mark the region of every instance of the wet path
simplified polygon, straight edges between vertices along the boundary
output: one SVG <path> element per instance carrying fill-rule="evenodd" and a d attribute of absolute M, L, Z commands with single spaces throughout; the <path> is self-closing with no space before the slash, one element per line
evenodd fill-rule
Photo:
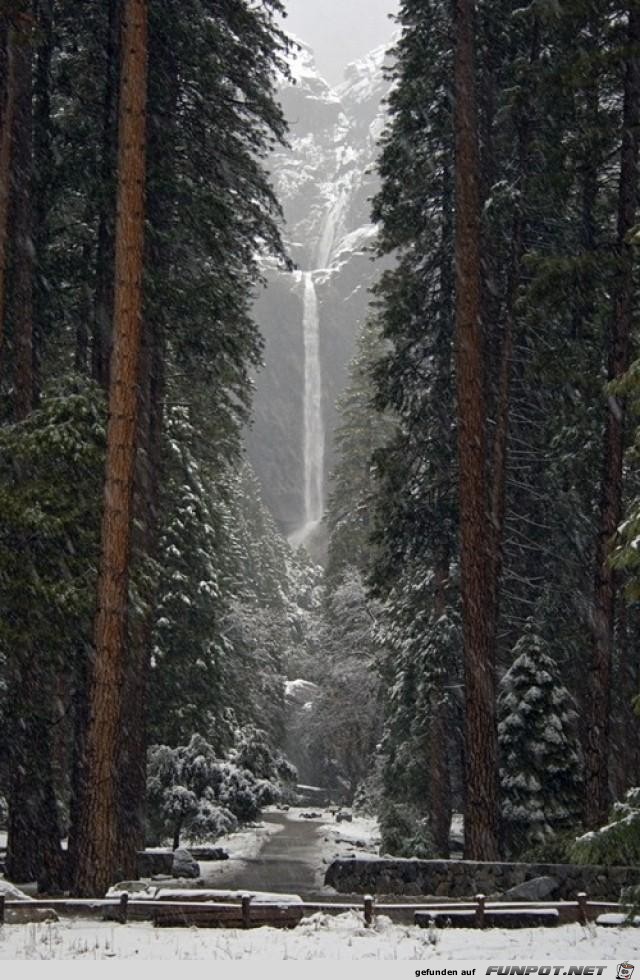
<path fill-rule="evenodd" d="M 236 890 L 244 889 L 294 894 L 309 898 L 321 895 L 325 866 L 322 861 L 321 843 L 322 839 L 317 830 L 323 820 L 289 820 L 285 812 L 263 814 L 263 821 L 268 824 L 275 824 L 284 828 L 266 839 L 257 856 L 252 858 L 232 858 L 212 873 L 204 876 L 207 887 L 226 887 Z"/>

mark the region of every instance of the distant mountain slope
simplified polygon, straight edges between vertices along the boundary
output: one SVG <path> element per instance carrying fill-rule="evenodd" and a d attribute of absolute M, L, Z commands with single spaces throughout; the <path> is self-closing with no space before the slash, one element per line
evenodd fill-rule
<path fill-rule="evenodd" d="M 256 301 L 256 316 L 265 338 L 265 364 L 256 381 L 255 423 L 247 438 L 249 455 L 262 484 L 264 498 L 285 533 L 292 533 L 304 523 L 304 420 L 303 271 L 314 270 L 313 279 L 318 301 L 320 358 L 322 377 L 322 409 L 326 434 L 325 475 L 332 462 L 332 435 L 336 420 L 335 401 L 343 389 L 357 331 L 367 313 L 369 290 L 377 270 L 369 250 L 376 233 L 370 221 L 370 199 L 377 189 L 376 144 L 384 126 L 385 110 L 383 103 L 390 87 L 383 71 L 385 47 L 379 48 L 346 69 L 344 83 L 332 89 L 317 71 L 311 50 L 302 44 L 291 66 L 294 83 L 283 83 L 280 99 L 290 124 L 290 146 L 273 154 L 272 169 L 274 185 L 286 215 L 285 238 L 292 258 L 302 272 L 290 274 L 271 268 L 266 270 L 269 286 Z"/>

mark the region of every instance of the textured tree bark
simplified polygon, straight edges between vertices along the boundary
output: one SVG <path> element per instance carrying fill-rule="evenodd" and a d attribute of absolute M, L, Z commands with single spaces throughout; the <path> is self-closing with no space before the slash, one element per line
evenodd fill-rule
<path fill-rule="evenodd" d="M 51 301 L 51 286 L 48 280 L 47 257 L 51 239 L 50 211 L 53 203 L 52 141 L 51 94 L 51 66 L 55 48 L 53 0 L 32 0 L 36 18 L 36 39 L 33 90 L 33 248 L 35 256 L 33 318 L 33 356 L 32 360 L 34 403 L 38 404 L 42 387 L 41 372 L 42 352 L 47 336 L 53 336 L 54 318 Z"/>
<path fill-rule="evenodd" d="M 596 567 L 593 608 L 593 638 L 586 743 L 586 820 L 588 827 L 593 828 L 606 823 L 609 806 L 609 766 L 611 691 L 617 585 L 617 577 L 609 562 L 611 544 L 622 517 L 623 466 L 626 413 L 624 399 L 610 395 L 605 424 L 603 466 L 601 483 L 599 529 L 596 547 Z M 630 358 L 630 339 L 633 322 L 634 281 L 632 247 L 626 239 L 637 218 L 638 146 L 640 120 L 640 59 L 637 53 L 640 42 L 640 11 L 635 3 L 630 3 L 628 18 L 628 39 L 629 53 L 625 70 L 621 159 L 618 210 L 618 255 L 619 265 L 613 290 L 613 310 L 607 343 L 608 381 L 621 378 L 628 369 Z"/>
<path fill-rule="evenodd" d="M 99 895 L 120 876 L 130 877 L 137 869 L 122 866 L 122 855 L 127 852 L 120 839 L 121 830 L 118 767 L 121 749 L 128 612 L 128 595 L 140 375 L 140 350 L 141 346 L 147 71 L 147 0 L 127 0 L 124 7 L 120 91 L 114 323 L 114 331 L 109 394 L 109 414 L 101 554 L 95 634 L 95 660 L 91 689 L 87 752 L 86 782 L 81 810 L 77 870 L 73 893 L 80 895 Z"/>
<path fill-rule="evenodd" d="M 47 713 L 54 682 L 50 670 L 36 660 L 27 647 L 10 666 L 8 679 L 12 704 L 12 719 L 8 732 L 11 745 L 11 770 L 8 795 L 9 811 L 6 870 L 7 877 L 16 882 L 38 881 L 41 890 L 58 891 L 64 887 L 64 865 L 56 796 L 54 788 L 51 717 Z"/>
<path fill-rule="evenodd" d="M 496 647 L 499 616 L 499 602 L 504 558 L 503 554 L 506 507 L 506 494 L 514 344 L 516 325 L 516 309 L 521 280 L 521 271 L 525 230 L 525 221 L 522 206 L 529 169 L 530 141 L 534 123 L 528 107 L 522 106 L 518 126 L 518 154 L 520 193 L 514 206 L 507 283 L 507 291 L 502 334 L 499 346 L 499 369 L 495 410 L 496 421 L 491 458 L 491 497 L 490 512 L 492 536 L 493 565 L 492 578 L 493 582 L 492 645 Z M 539 54 L 539 29 L 536 21 L 532 34 L 529 60 L 532 65 L 537 61 Z"/>
<path fill-rule="evenodd" d="M 103 106 L 101 156 L 100 167 L 100 201 L 98 215 L 98 233 L 95 263 L 95 290 L 92 332 L 92 377 L 105 388 L 109 387 L 109 378 L 114 300 L 114 244 L 115 230 L 110 190 L 113 186 L 117 157 L 118 115 L 118 59 L 120 48 L 119 44 L 123 0 L 108 0 L 108 22 L 105 52 L 105 84 Z"/>
<path fill-rule="evenodd" d="M 0 356 L 4 350 L 4 331 L 6 300 L 6 286 L 9 206 L 10 202 L 11 164 L 15 113 L 16 81 L 15 73 L 16 69 L 15 51 L 17 30 L 10 21 L 3 32 L 6 46 L 3 64 L 2 109 L 0 139 Z"/>
<path fill-rule="evenodd" d="M 147 719 L 149 677 L 156 613 L 156 576 L 151 570 L 145 574 L 147 586 L 142 596 L 143 608 L 132 625 L 130 639 L 130 657 L 125 676 L 124 693 L 122 754 L 119 765 L 120 783 L 120 811 L 122 826 L 123 863 L 128 866 L 136 861 L 135 851 L 144 848 L 146 789 Z M 136 551 L 141 561 L 157 561 L 159 545 L 160 471 L 164 407 L 164 343 L 161 325 L 145 319 L 145 341 L 142 352 L 143 378 L 139 424 L 139 454 L 134 503 L 139 530 Z"/>
<path fill-rule="evenodd" d="M 440 689 L 433 691 L 429 737 L 430 775 L 429 816 L 437 857 L 448 858 L 451 821 L 452 814 L 449 743 L 448 707 L 446 691 L 442 690 L 443 685 L 439 685 Z M 443 555 L 436 572 L 436 589 L 434 605 L 434 620 L 436 623 L 446 610 L 446 593 L 449 577 L 449 557 L 448 550 Z"/>
<path fill-rule="evenodd" d="M 440 696 L 435 699 L 432 708 L 432 716 L 430 736 L 430 771 L 431 779 L 430 822 L 437 856 L 441 858 L 449 858 L 449 845 L 452 811 L 449 758 L 448 747 L 447 703 Z"/>
<path fill-rule="evenodd" d="M 16 17 L 16 42 L 13 46 L 12 59 L 14 64 L 15 94 L 13 149 L 11 160 L 11 201 L 13 256 L 13 286 L 12 307 L 14 326 L 14 364 L 15 414 L 19 420 L 25 418 L 32 409 L 34 394 L 33 361 L 33 226 L 32 215 L 33 161 L 32 64 L 33 60 L 32 25 L 27 6 L 23 1 Z"/>
<path fill-rule="evenodd" d="M 45 660 L 38 662 L 27 638 L 19 650 L 11 652 L 8 675 L 13 721 L 11 736 L 13 762 L 9 790 L 9 813 L 7 871 L 16 880 L 38 880 L 53 890 L 62 886 L 62 857 L 52 763 L 50 707 L 53 695 L 52 667 Z M 33 345 L 33 243 L 32 210 L 33 170 L 32 100 L 33 24 L 30 5 L 24 0 L 13 13 L 8 54 L 8 100 L 14 104 L 4 117 L 2 140 L 10 139 L 9 166 L 9 187 L 2 189 L 5 199 L 0 212 L 9 204 L 12 227 L 13 271 L 12 306 L 14 350 L 14 413 L 20 421 L 32 411 L 34 398 Z M 7 220 L 6 212 L 0 215 L 0 225 Z M 8 115 L 13 132 L 6 132 Z"/>
<path fill-rule="evenodd" d="M 11 157 L 13 141 L 16 89 L 15 67 L 16 63 L 14 50 L 15 46 L 16 31 L 12 24 L 7 28 L 5 82 L 2 90 L 3 100 L 0 139 L 0 355 L 4 350 L 4 328 L 7 288 L 7 244 L 9 228 L 9 209 L 11 177 Z"/>
<path fill-rule="evenodd" d="M 142 562 L 154 563 L 158 560 L 160 527 L 162 442 L 164 425 L 166 333 L 165 313 L 151 289 L 145 293 L 139 426 L 139 447 L 134 496 L 135 519 L 134 556 Z M 157 578 L 152 563 L 141 582 L 141 611 L 131 626 L 130 646 L 131 654 L 125 682 L 124 732 L 124 752 L 120 762 L 122 836 L 128 847 L 144 847 L 146 792 L 147 720 L 148 688 L 157 603 Z M 169 209 L 165 189 L 173 184 L 173 155 L 167 152 L 174 134 L 179 87 L 176 61 L 151 15 L 149 29 L 148 163 L 147 218 L 150 231 L 146 243 L 146 260 L 149 268 L 158 271 L 166 268 L 169 261 Z"/>
<path fill-rule="evenodd" d="M 494 861 L 498 856 L 497 765 L 497 737 L 495 713 L 495 661 L 493 617 L 495 584 L 493 580 L 492 535 L 488 509 L 486 416 L 481 322 L 480 205 L 474 58 L 473 0 L 456 0 L 455 91 L 456 193 L 456 354 L 462 602 L 463 616 L 466 721 L 465 740 L 465 858 Z"/>

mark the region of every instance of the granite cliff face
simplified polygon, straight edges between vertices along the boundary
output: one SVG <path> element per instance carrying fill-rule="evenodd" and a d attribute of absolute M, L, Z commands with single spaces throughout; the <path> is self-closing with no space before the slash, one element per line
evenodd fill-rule
<path fill-rule="evenodd" d="M 249 455 L 261 482 L 265 500 L 284 532 L 301 542 L 314 531 L 322 511 L 317 507 L 318 483 L 324 492 L 333 457 L 332 436 L 336 421 L 336 400 L 343 389 L 357 331 L 367 314 L 370 287 L 379 269 L 370 252 L 376 231 L 370 220 L 370 200 L 377 187 L 375 168 L 378 139 L 384 127 L 384 99 L 390 88 L 383 71 L 384 47 L 346 68 L 344 83 L 332 89 L 317 72 L 311 50 L 302 44 L 291 65 L 293 81 L 283 83 L 280 98 L 290 126 L 290 146 L 275 153 L 271 163 L 274 186 L 285 213 L 284 238 L 298 271 L 289 274 L 270 266 L 264 269 L 269 287 L 257 297 L 255 314 L 265 339 L 265 364 L 256 381 L 255 422 L 247 438 Z"/>

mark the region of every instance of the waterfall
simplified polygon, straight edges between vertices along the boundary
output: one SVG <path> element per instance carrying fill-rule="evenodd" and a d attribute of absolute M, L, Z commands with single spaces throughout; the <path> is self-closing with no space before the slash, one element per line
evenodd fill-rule
<path fill-rule="evenodd" d="M 321 228 L 320 235 L 316 250 L 316 263 L 318 270 L 329 266 L 339 232 L 343 225 L 344 215 L 349 197 L 349 189 L 343 182 L 338 188 L 336 196 L 326 213 Z"/>
<path fill-rule="evenodd" d="M 322 519 L 324 508 L 324 463 L 325 439 L 322 409 L 322 387 L 320 358 L 318 301 L 312 271 L 301 273 L 304 285 L 303 304 L 304 374 L 303 413 L 304 434 L 303 449 L 304 473 L 304 519 L 302 527 L 291 536 L 290 541 L 295 546 L 305 543 Z"/>
<path fill-rule="evenodd" d="M 319 319 L 318 300 L 312 271 L 299 272 L 299 279 L 303 284 L 304 391 L 303 397 L 304 409 L 304 436 L 303 449 L 304 471 L 304 510 L 303 523 L 288 539 L 294 547 L 309 544 L 322 519 L 324 511 L 324 474 L 325 436 L 322 409 L 322 383 L 319 338 Z M 320 230 L 314 257 L 317 270 L 328 269 L 344 222 L 344 215 L 349 199 L 349 185 L 343 181 L 336 181 L 335 196 L 326 209 Z"/>

